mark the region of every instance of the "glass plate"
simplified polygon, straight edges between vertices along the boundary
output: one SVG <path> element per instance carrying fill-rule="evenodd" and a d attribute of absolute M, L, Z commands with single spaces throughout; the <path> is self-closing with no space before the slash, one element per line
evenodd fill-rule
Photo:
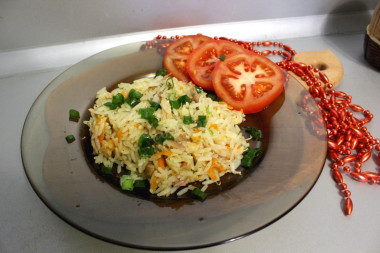
<path fill-rule="evenodd" d="M 242 182 L 231 188 L 215 195 L 203 202 L 197 201 L 178 201 L 176 204 L 143 199 L 127 195 L 105 182 L 94 173 L 86 157 L 83 145 L 83 118 L 77 123 L 68 120 L 68 109 L 76 109 L 83 115 L 94 102 L 96 92 L 103 87 L 113 87 L 121 80 L 132 80 L 138 77 L 152 74 L 162 66 L 162 54 L 157 47 L 147 47 L 145 42 L 120 46 L 97 54 L 73 66 L 56 78 L 43 90 L 30 109 L 23 128 L 21 143 L 22 158 L 25 170 L 31 184 L 38 195 L 51 210 L 64 220 L 75 227 L 91 235 L 104 240 L 126 246 L 145 249 L 190 249 L 211 246 L 235 240 L 253 233 L 269 225 L 283 216 L 298 204 L 311 189 L 319 177 L 325 161 L 327 149 L 327 138 L 323 120 L 317 106 L 304 87 L 293 77 L 287 76 L 284 94 L 272 105 L 260 114 L 247 116 L 248 121 L 253 117 L 263 117 L 263 131 L 269 133 L 266 154 L 258 165 Z M 75 142 L 68 144 L 64 137 L 72 133 L 76 138 Z"/>

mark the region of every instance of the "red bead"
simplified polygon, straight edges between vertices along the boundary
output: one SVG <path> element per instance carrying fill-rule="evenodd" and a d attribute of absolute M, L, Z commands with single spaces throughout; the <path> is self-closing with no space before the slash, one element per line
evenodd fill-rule
<path fill-rule="evenodd" d="M 353 204 L 351 199 L 349 198 L 348 197 L 345 201 L 344 205 L 344 209 L 345 215 L 351 215 L 353 208 Z"/>

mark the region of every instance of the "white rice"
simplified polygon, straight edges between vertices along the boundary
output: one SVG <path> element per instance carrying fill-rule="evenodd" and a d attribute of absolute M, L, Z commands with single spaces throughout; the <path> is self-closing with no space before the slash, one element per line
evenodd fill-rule
<path fill-rule="evenodd" d="M 249 147 L 238 126 L 245 118 L 242 112 L 230 109 L 227 104 L 210 100 L 203 91 L 199 95 L 192 83 L 185 83 L 172 78 L 174 86 L 170 88 L 167 84 L 168 78 L 159 76 L 154 78 L 145 78 L 134 81 L 132 84 L 120 83 L 117 88 L 109 92 L 104 88 L 98 91 L 94 107 L 90 109 L 91 117 L 85 123 L 89 128 L 96 163 L 110 167 L 117 164 L 119 173 L 125 169 L 130 170 L 133 179 L 147 179 L 150 183 L 150 192 L 159 196 L 168 196 L 176 192 L 181 187 L 185 187 L 176 193 L 179 195 L 184 194 L 193 187 L 188 184 L 199 181 L 204 185 L 201 190 L 205 191 L 211 183 L 220 183 L 220 177 L 227 173 L 240 174 L 235 170 L 239 167 L 244 151 Z M 169 133 L 174 137 L 174 141 L 166 141 L 162 144 L 153 143 L 156 153 L 148 158 L 140 157 L 138 151 L 138 140 L 142 134 L 147 134 L 154 139 L 157 134 Z M 139 104 L 133 107 L 125 103 L 113 111 L 103 104 L 112 101 L 113 96 L 120 93 L 126 98 L 131 88 L 143 94 Z M 138 109 L 151 107 L 148 100 L 156 101 L 162 107 L 153 113 L 159 122 L 157 127 L 152 126 L 146 119 L 142 119 Z M 179 109 L 171 109 L 168 99 L 173 92 L 176 98 L 186 94 L 193 102 L 182 105 Z M 207 115 L 207 123 L 205 127 L 197 127 L 198 115 Z M 184 116 L 192 116 L 194 123 L 187 125 L 183 122 Z M 159 160 L 164 161 L 164 168 L 159 167 Z"/>

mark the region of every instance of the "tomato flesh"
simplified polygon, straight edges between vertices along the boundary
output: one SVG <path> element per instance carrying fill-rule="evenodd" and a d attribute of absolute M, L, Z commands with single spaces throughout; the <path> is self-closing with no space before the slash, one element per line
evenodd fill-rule
<path fill-rule="evenodd" d="M 266 57 L 247 51 L 243 53 L 233 53 L 224 60 L 217 63 L 212 74 L 212 81 L 215 92 L 224 101 L 235 109 L 240 110 L 247 114 L 261 111 L 274 101 L 283 91 L 284 87 L 284 75 L 281 69 L 274 63 Z"/>
<path fill-rule="evenodd" d="M 212 72 L 215 66 L 218 62 L 222 61 L 220 57 L 223 55 L 226 57 L 233 53 L 246 51 L 245 49 L 235 43 L 229 41 L 223 40 L 211 40 L 200 45 L 190 54 L 186 64 L 186 68 L 187 72 L 195 84 L 207 90 L 214 90 L 212 82 Z"/>
<path fill-rule="evenodd" d="M 167 69 L 168 73 L 174 77 L 181 81 L 188 82 L 192 80 L 187 73 L 186 68 L 186 63 L 189 56 L 193 51 L 196 48 L 201 44 L 207 41 L 212 40 L 212 38 L 206 36 L 200 35 L 191 35 L 189 36 L 185 36 L 175 41 L 166 49 L 163 60 L 163 65 L 165 69 Z"/>

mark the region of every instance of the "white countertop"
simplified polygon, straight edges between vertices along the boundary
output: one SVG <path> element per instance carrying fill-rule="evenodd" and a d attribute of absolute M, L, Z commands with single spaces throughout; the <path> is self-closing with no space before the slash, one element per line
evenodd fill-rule
<path fill-rule="evenodd" d="M 39 198 L 32 188 L 25 174 L 21 158 L 20 145 L 23 123 L 32 104 L 42 90 L 58 75 L 68 67 L 88 55 L 69 54 L 53 55 L 54 61 L 61 61 L 47 66 L 38 60 L 41 55 L 56 48 L 48 47 L 14 52 L 0 53 L 0 63 L 9 65 L 0 67 L 0 119 L 1 132 L 0 137 L 1 148 L 0 157 L 1 162 L 0 171 L 0 252 L 146 252 L 116 245 L 94 238 L 69 225 L 53 213 Z M 344 179 L 352 193 L 354 208 L 351 216 L 344 216 L 341 206 L 342 198 L 330 174 L 330 169 L 327 162 L 320 177 L 309 194 L 289 213 L 273 224 L 247 237 L 223 245 L 197 250 L 197 252 L 358 252 L 379 252 L 380 244 L 378 237 L 380 233 L 380 204 L 378 200 L 380 195 L 380 186 L 360 183 L 346 177 Z M 325 35 L 306 34 L 310 37 L 292 38 L 277 37 L 283 42 L 289 45 L 298 52 L 303 51 L 331 49 L 342 62 L 345 72 L 343 80 L 338 89 L 352 95 L 352 102 L 370 110 L 374 115 L 373 121 L 366 126 L 375 138 L 380 136 L 380 109 L 377 104 L 380 92 L 380 74 L 366 63 L 363 57 L 363 45 L 364 33 L 350 33 L 346 34 Z M 80 42 L 68 45 L 60 45 L 60 48 L 71 48 L 71 52 L 76 52 L 75 47 L 86 45 L 91 48 L 85 54 L 91 54 L 106 48 L 94 46 L 106 40 Z M 112 46 L 148 36 L 150 32 L 138 35 L 105 39 L 113 42 Z M 375 170 L 380 166 L 370 159 L 364 166 L 363 170 Z M 185 34 L 196 33 L 196 28 L 179 30 L 174 33 Z M 260 39 L 260 34 L 252 36 L 252 40 L 276 39 L 271 34 Z M 220 35 L 215 32 L 201 32 L 209 36 Z M 220 30 L 222 26 L 214 26 Z"/>

